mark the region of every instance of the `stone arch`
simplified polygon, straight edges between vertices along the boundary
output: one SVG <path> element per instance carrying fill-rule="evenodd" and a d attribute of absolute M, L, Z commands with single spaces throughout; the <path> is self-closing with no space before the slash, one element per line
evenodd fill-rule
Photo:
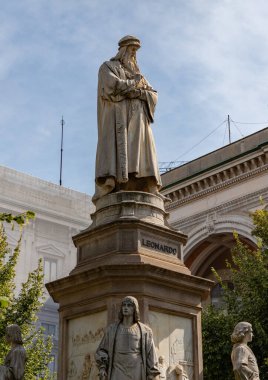
<path fill-rule="evenodd" d="M 225 260 L 230 258 L 230 252 L 231 248 L 234 243 L 233 232 L 236 231 L 244 242 L 253 247 L 256 245 L 256 239 L 251 236 L 252 224 L 250 218 L 238 215 L 230 215 L 218 216 L 215 214 L 211 214 L 199 225 L 188 232 L 188 241 L 184 251 L 184 263 L 190 268 L 193 275 L 197 275 L 203 277 L 210 278 L 210 269 L 216 262 L 217 266 L 217 270 L 222 270 L 225 266 Z"/>

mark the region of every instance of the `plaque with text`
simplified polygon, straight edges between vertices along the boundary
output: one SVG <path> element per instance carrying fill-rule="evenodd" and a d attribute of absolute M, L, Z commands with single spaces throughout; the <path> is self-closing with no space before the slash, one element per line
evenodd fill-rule
<path fill-rule="evenodd" d="M 177 257 L 181 260 L 181 252 L 180 245 L 173 241 L 168 239 L 161 239 L 161 237 L 150 235 L 141 234 L 140 241 L 141 247 L 161 253 L 173 257 Z"/>

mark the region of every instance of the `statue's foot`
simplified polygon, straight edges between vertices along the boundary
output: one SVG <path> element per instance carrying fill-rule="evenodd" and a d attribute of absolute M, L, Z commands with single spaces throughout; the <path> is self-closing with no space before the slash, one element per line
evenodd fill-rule
<path fill-rule="evenodd" d="M 108 194 L 112 192 L 115 186 L 115 181 L 113 177 L 108 177 L 105 181 L 101 186 L 96 184 L 95 194 L 93 195 L 92 200 L 93 203 L 96 203 L 97 200 Z"/>

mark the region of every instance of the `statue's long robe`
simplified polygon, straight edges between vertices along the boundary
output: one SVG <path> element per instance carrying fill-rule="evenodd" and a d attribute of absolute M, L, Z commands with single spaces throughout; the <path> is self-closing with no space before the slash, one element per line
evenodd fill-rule
<path fill-rule="evenodd" d="M 22 380 L 24 375 L 24 371 L 26 358 L 26 353 L 24 347 L 21 345 L 17 345 L 16 347 L 12 348 L 6 356 L 4 366 L 0 366 L 0 380 Z"/>
<path fill-rule="evenodd" d="M 142 90 L 142 99 L 129 99 L 126 94 L 129 89 L 134 87 L 134 80 L 127 79 L 124 69 L 119 61 L 110 61 L 103 63 L 99 70 L 98 91 L 98 142 L 96 158 L 96 197 L 98 192 L 98 186 L 104 186 L 106 177 L 113 177 L 116 183 L 123 183 L 128 181 L 130 172 L 137 178 L 154 177 L 157 188 L 161 188 L 161 181 L 158 166 L 155 145 L 152 132 L 150 125 L 154 119 L 154 112 L 157 101 L 157 93 L 153 90 Z"/>
<path fill-rule="evenodd" d="M 140 341 L 141 353 L 142 366 L 141 370 L 142 376 L 140 380 L 154 379 L 156 377 L 160 374 L 158 367 L 158 361 L 153 340 L 152 332 L 150 328 L 142 323 L 138 322 L 137 324 L 139 328 L 140 332 L 139 337 Z M 118 330 L 120 323 L 116 323 L 109 326 L 106 331 L 104 336 L 96 352 L 96 362 L 99 368 L 104 366 L 106 370 L 108 375 L 107 380 L 111 380 L 113 377 L 113 371 L 114 365 L 114 361 L 117 356 L 115 351 L 116 347 L 115 341 L 116 341 Z M 128 379 L 133 378 L 135 379 L 135 374 L 130 374 L 129 372 Z M 121 378 L 116 380 L 125 380 L 124 374 Z M 135 373 L 137 372 L 137 369 L 134 369 Z M 126 362 L 130 359 L 126 358 Z"/>

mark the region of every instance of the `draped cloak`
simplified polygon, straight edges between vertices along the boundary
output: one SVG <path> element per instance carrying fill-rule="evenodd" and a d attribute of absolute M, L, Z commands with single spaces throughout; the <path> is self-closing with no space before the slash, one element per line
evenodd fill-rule
<path fill-rule="evenodd" d="M 235 380 L 259 380 L 259 371 L 256 358 L 250 347 L 243 343 L 234 344 L 231 356 L 235 378 Z"/>
<path fill-rule="evenodd" d="M 160 372 L 158 368 L 158 361 L 154 344 L 153 339 L 152 330 L 147 326 L 142 323 L 136 322 L 140 330 L 141 348 L 142 370 L 142 378 L 139 380 L 146 380 L 153 379 L 158 376 Z M 95 356 L 97 365 L 99 368 L 104 367 L 107 372 L 107 380 L 111 380 L 112 377 L 113 365 L 115 354 L 115 345 L 118 329 L 121 322 L 112 324 L 108 327 L 102 340 L 96 352 Z M 128 378 L 132 378 L 130 373 Z"/>
<path fill-rule="evenodd" d="M 21 380 L 23 379 L 25 363 L 26 359 L 26 353 L 24 347 L 21 345 L 17 345 L 16 347 L 12 348 L 6 356 L 4 366 L 0 366 L 0 380 Z"/>
<path fill-rule="evenodd" d="M 119 61 L 107 61 L 102 64 L 99 70 L 98 85 L 98 142 L 96 158 L 96 190 L 95 197 L 98 198 L 98 187 L 102 187 L 105 183 L 105 179 L 113 177 L 116 183 L 121 183 L 128 182 L 130 172 L 137 178 L 150 177 L 154 177 L 157 188 L 161 188 L 161 181 L 158 166 L 154 139 L 150 125 L 154 120 L 154 112 L 157 101 L 157 92 L 152 89 L 148 83 L 147 89 L 141 89 L 141 97 L 134 99 L 127 98 L 127 92 L 135 87 L 135 82 L 131 79 L 127 79 L 124 69 Z"/>

